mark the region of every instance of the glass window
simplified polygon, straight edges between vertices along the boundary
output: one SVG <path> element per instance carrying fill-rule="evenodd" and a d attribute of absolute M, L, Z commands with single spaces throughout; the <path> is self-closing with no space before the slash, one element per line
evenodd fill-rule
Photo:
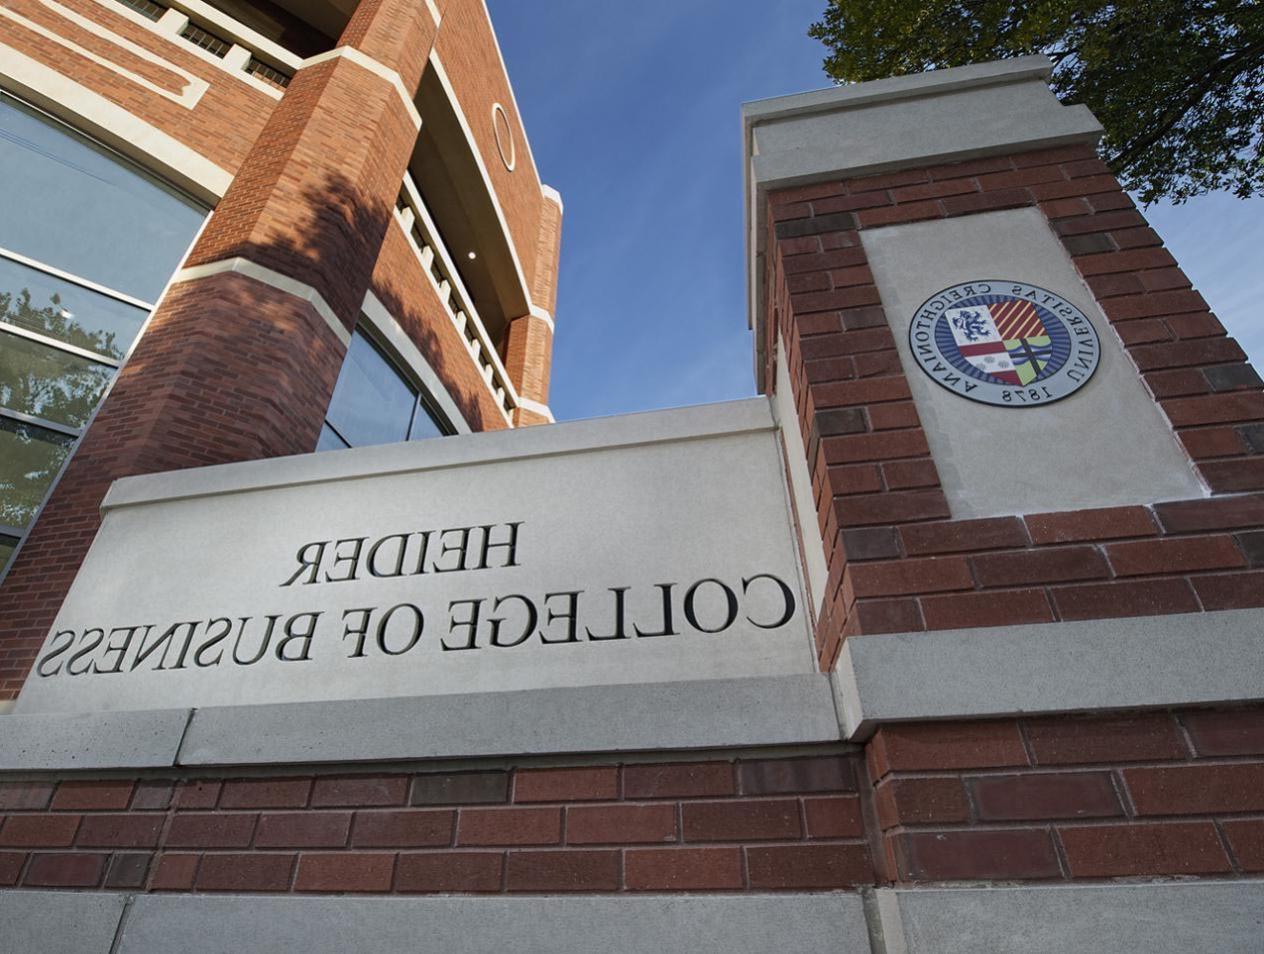
<path fill-rule="evenodd" d="M 121 359 L 142 326 L 149 311 L 0 256 L 0 322 L 11 324 L 113 359 Z"/>
<path fill-rule="evenodd" d="M 331 400 L 317 448 L 318 451 L 430 438 L 451 433 L 451 429 L 436 412 L 432 411 L 425 396 L 413 385 L 387 356 L 358 330 L 353 336 Z"/>
<path fill-rule="evenodd" d="M 84 426 L 115 371 L 114 367 L 90 361 L 71 353 L 14 335 L 6 335 L 0 343 L 0 407 L 73 428 Z"/>
<path fill-rule="evenodd" d="M 0 97 L 0 246 L 147 302 L 155 301 L 178 264 L 206 213 L 196 204 L 54 122 L 6 97 Z"/>
<path fill-rule="evenodd" d="M 167 8 L 149 0 L 118 0 L 124 5 L 140 13 L 152 21 L 156 22 L 161 19 Z"/>
<path fill-rule="evenodd" d="M 128 351 L 143 326 L 150 309 L 197 232 L 206 211 L 121 158 L 13 98 L 0 93 L 0 575 Z"/>
<path fill-rule="evenodd" d="M 0 573 L 2 573 L 7 566 L 9 561 L 16 549 L 18 542 L 16 538 L 0 535 Z"/>
<path fill-rule="evenodd" d="M 441 418 L 429 408 L 424 399 L 420 401 L 410 429 L 409 440 L 418 440 L 443 436 L 451 432 L 442 428 L 439 422 Z"/>
<path fill-rule="evenodd" d="M 350 445 L 344 440 L 326 423 L 322 428 L 316 449 L 318 452 L 330 450 L 348 449 Z"/>
<path fill-rule="evenodd" d="M 0 416 L 0 523 L 15 528 L 25 528 L 34 515 L 76 438 Z"/>
<path fill-rule="evenodd" d="M 406 441 L 416 400 L 415 393 L 376 347 L 359 333 L 353 337 L 332 398 L 327 418 L 328 423 L 345 441 L 354 446 Z"/>

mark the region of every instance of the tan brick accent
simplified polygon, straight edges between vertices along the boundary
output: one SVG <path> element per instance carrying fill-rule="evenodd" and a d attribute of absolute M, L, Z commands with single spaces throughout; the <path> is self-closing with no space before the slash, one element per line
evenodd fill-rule
<path fill-rule="evenodd" d="M 528 315 L 517 318 L 510 323 L 506 334 L 505 367 L 515 388 L 520 395 L 538 403 L 547 405 L 549 389 L 553 333 L 547 321 L 537 316 Z"/>

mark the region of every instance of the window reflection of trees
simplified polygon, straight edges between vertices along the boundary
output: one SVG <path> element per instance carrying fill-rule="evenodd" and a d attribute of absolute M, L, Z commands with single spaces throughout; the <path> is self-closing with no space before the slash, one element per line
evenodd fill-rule
<path fill-rule="evenodd" d="M 0 407 L 74 428 L 85 426 L 114 369 L 10 333 L 0 338 Z M 21 528 L 30 521 L 75 438 L 19 421 L 4 418 L 0 423 L 0 509 L 0 524 Z M 111 332 L 87 331 L 63 305 L 58 294 L 51 295 L 47 305 L 37 307 L 28 288 L 0 292 L 0 321 L 88 350 L 113 357 L 122 355 Z M 7 560 L 9 545 L 1 539 L 0 567 Z"/>
<path fill-rule="evenodd" d="M 6 336 L 0 349 L 0 406 L 71 427 L 83 427 L 113 373 L 113 368 L 16 336 Z M 112 333 L 85 331 L 60 304 L 59 296 L 53 295 L 48 306 L 37 308 L 32 305 L 29 289 L 16 293 L 0 292 L 0 321 L 43 334 L 81 348 L 113 356 L 120 355 Z"/>
<path fill-rule="evenodd" d="M 75 438 L 8 419 L 0 419 L 0 459 L 4 460 L 4 466 L 0 470 L 0 523 L 17 528 L 25 527 L 37 510 L 50 483 L 55 476 Z"/>
<path fill-rule="evenodd" d="M 76 320 L 74 314 L 62 306 L 61 296 L 55 293 L 50 296 L 50 304 L 41 308 L 36 307 L 31 303 L 32 293 L 28 287 L 16 292 L 0 290 L 0 322 L 11 324 L 117 360 L 122 357 L 123 351 L 117 342 L 115 332 L 89 331 Z"/>

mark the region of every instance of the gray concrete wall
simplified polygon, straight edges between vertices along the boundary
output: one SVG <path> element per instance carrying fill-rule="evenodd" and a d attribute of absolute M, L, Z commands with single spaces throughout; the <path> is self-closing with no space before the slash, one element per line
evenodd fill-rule
<path fill-rule="evenodd" d="M 843 647 L 834 677 L 845 737 L 864 740 L 880 724 L 892 722 L 992 718 L 1012 715 L 1242 703 L 1264 699 L 1264 610 L 1246 610 L 850 637 Z"/>
<path fill-rule="evenodd" d="M 1264 949 L 1264 881 L 1128 884 L 882 890 L 878 892 L 886 954 L 1154 954 L 1260 954 Z"/>
<path fill-rule="evenodd" d="M 218 706 L 450 694 L 813 673 L 815 669 L 807 601 L 790 511 L 781 440 L 766 398 L 693 408 L 216 467 L 120 481 L 107 498 L 105 518 L 18 701 L 17 713 Z M 504 547 L 479 556 L 485 538 L 506 542 L 517 525 L 513 563 Z M 282 638 L 299 634 L 282 656 Z"/>
<path fill-rule="evenodd" d="M 1152 954 L 1259 954 L 1264 933 L 1264 880 L 1081 885 L 881 889 L 859 893 L 478 898 L 466 897 L 390 898 L 212 895 L 140 895 L 0 891 L 0 954 L 221 954 L 232 951 L 326 954 L 367 951 L 408 951 L 420 954 L 478 954 L 505 949 L 524 954 L 656 954 L 723 951 L 727 954 Z"/>

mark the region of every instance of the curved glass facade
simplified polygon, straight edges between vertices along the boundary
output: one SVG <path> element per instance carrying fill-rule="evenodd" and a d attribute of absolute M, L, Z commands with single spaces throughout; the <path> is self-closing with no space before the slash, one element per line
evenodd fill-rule
<path fill-rule="evenodd" d="M 0 573 L 4 569 L 162 291 L 205 218 L 207 210 L 111 152 L 14 99 L 0 93 L 0 325 Z"/>
<path fill-rule="evenodd" d="M 362 332 L 357 330 L 353 336 L 331 400 L 317 449 L 321 451 L 429 438 L 452 433 L 453 429 L 431 405 L 425 394 Z"/>

